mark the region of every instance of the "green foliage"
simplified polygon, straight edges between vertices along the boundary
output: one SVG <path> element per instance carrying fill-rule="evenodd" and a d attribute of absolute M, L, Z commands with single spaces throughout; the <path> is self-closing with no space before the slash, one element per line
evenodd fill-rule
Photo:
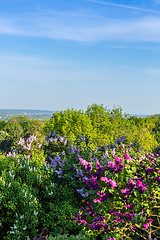
<path fill-rule="evenodd" d="M 51 236 L 47 239 L 50 240 L 86 240 L 90 239 L 86 237 L 81 234 L 80 234 L 76 236 L 72 235 L 68 236 L 70 235 L 58 235 L 54 237 Z"/>
<path fill-rule="evenodd" d="M 4 131 L 0 131 L 0 143 L 1 143 L 7 139 L 8 135 L 8 133 Z"/>
<path fill-rule="evenodd" d="M 116 108 L 111 111 L 102 105 L 93 104 L 87 108 L 86 112 L 66 109 L 66 111 L 57 112 L 45 123 L 38 120 L 30 120 L 25 117 L 13 117 L 7 122 L 0 122 L 0 149 L 7 153 L 12 149 L 17 149 L 18 153 L 13 152 L 10 157 L 0 156 L 0 230 L 4 240 L 32 238 L 39 235 L 40 231 L 44 226 L 50 229 L 52 237 L 50 239 L 60 240 L 61 239 L 86 239 L 82 231 L 82 227 L 76 224 L 73 218 L 75 212 L 80 212 L 80 206 L 85 206 L 86 202 L 91 200 L 96 193 L 85 187 L 80 172 L 83 168 L 79 161 L 79 157 L 86 159 L 95 167 L 95 159 L 98 158 L 106 166 L 108 163 L 108 153 L 113 159 L 114 153 L 111 152 L 115 149 L 117 157 L 121 157 L 124 153 L 123 147 L 127 147 L 131 157 L 137 160 L 131 167 L 130 162 L 126 162 L 126 167 L 121 174 L 112 173 L 110 176 L 120 183 L 119 188 L 136 174 L 146 180 L 150 190 L 141 196 L 136 190 L 128 200 L 137 206 L 137 212 L 143 209 L 149 218 L 151 215 L 150 209 L 154 205 L 159 210 L 159 200 L 160 196 L 157 184 L 153 183 L 151 179 L 147 179 L 144 169 L 139 172 L 140 166 L 139 157 L 155 149 L 159 141 L 159 132 L 160 118 L 140 118 L 123 116 L 121 108 Z M 122 207 L 122 200 L 115 197 L 111 203 L 113 207 L 119 203 L 118 207 Z M 154 167 L 152 161 L 146 161 L 147 157 L 143 159 L 146 168 Z M 110 193 L 116 193 L 116 197 L 121 193 L 116 189 L 110 189 Z M 94 233 L 90 230 L 90 239 L 94 239 Z M 46 138 L 46 141 L 41 144 L 44 139 L 44 133 L 49 134 Z M 36 141 L 32 141 L 33 134 L 38 136 Z M 125 136 L 125 140 L 123 144 L 118 141 Z M 80 194 L 76 191 L 85 188 Z M 152 177 L 160 177 L 157 173 Z M 88 196 L 82 197 L 88 192 Z M 147 204 L 147 199 L 151 200 Z M 97 207 L 97 212 L 101 209 Z M 104 211 L 106 207 L 106 206 L 101 210 Z M 157 223 L 160 219 L 157 217 Z M 26 139 L 30 136 L 30 140 Z M 159 169 L 157 165 L 155 169 Z M 157 214 L 157 210 L 153 213 Z M 137 230 L 139 234 L 141 230 Z M 81 235 L 77 235 L 81 231 Z"/>
<path fill-rule="evenodd" d="M 2 128 L 4 128 L 6 124 L 5 120 L 0 120 L 0 131 L 4 129 Z"/>
<path fill-rule="evenodd" d="M 126 115 L 123 116 L 121 107 L 111 110 L 111 111 L 102 105 L 94 104 L 90 106 L 89 105 L 85 113 L 80 110 L 79 111 L 73 110 L 73 109 L 54 113 L 51 119 L 46 122 L 44 129 L 45 134 L 56 131 L 59 135 L 65 136 L 75 144 L 76 139 L 81 136 L 88 137 L 91 147 L 96 147 L 111 144 L 113 144 L 115 140 L 121 138 L 125 135 L 126 143 L 128 144 L 132 143 L 135 144 L 140 143 L 141 147 L 147 152 L 151 151 L 158 145 L 157 141 L 159 132 L 158 121 L 155 126 L 155 120 L 150 118 L 145 118 L 129 117 Z M 157 136 L 155 140 L 155 138 L 155 131 Z"/>
<path fill-rule="evenodd" d="M 46 226 L 55 234 L 76 234 L 80 231 L 81 227 L 77 226 L 73 218 L 74 212 L 78 211 L 79 207 L 75 200 L 75 190 L 70 187 L 63 181 L 59 181 L 56 173 L 43 162 L 32 159 L 30 160 L 25 157 L 22 157 L 18 156 L 0 159 L 0 213 L 0 228 L 2 239 L 12 240 L 13 239 L 27 239 L 27 235 L 32 239 L 38 234 L 39 230 Z"/>
<path fill-rule="evenodd" d="M 77 137 L 81 136 L 85 137 L 86 136 L 90 137 L 93 134 L 94 130 L 89 117 L 84 113 L 80 110 L 78 111 L 71 109 L 72 110 L 68 109 L 67 110 L 54 113 L 49 122 L 48 120 L 44 128 L 44 131 L 46 135 L 50 133 L 48 132 L 54 132 L 56 129 L 56 133 L 61 135 L 62 136 L 66 136 L 68 140 L 74 141 Z"/>
<path fill-rule="evenodd" d="M 157 141 L 160 146 L 160 115 L 159 115 L 156 117 L 152 118 L 153 121 L 154 119 L 155 125 L 152 130 L 153 134 L 154 134 Z"/>
<path fill-rule="evenodd" d="M 7 122 L 1 121 L 0 124 L 0 150 L 7 153 L 13 149 L 16 149 L 18 146 L 18 144 L 20 137 L 24 138 L 25 140 L 31 135 L 36 135 L 39 142 L 43 141 L 44 140 L 44 136 L 42 133 L 44 122 L 40 121 L 41 120 L 31 119 L 31 120 L 26 117 L 18 116 L 19 117 L 14 117 L 10 118 Z"/>

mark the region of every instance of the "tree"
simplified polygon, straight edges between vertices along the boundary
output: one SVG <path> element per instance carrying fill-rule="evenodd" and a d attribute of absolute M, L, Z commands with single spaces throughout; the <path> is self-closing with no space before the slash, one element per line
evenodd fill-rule
<path fill-rule="evenodd" d="M 56 131 L 56 133 L 66 137 L 70 140 L 74 141 L 77 137 L 81 136 L 85 137 L 86 136 L 90 137 L 93 135 L 94 129 L 90 119 L 83 111 L 79 110 L 79 111 L 72 109 L 66 109 L 68 110 L 57 112 L 55 112 L 50 120 L 46 122 L 44 129 L 45 134 L 49 134 L 49 132 L 53 132 Z"/>

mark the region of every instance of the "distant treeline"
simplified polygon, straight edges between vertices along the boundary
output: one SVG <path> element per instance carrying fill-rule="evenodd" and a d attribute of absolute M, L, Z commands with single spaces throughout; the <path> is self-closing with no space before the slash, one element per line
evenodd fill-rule
<path fill-rule="evenodd" d="M 47 119 L 51 118 L 52 115 L 55 111 L 36 110 L 25 110 L 21 109 L 23 110 L 17 109 L 0 109 L 0 118 L 1 120 L 5 120 L 6 121 L 15 116 L 15 117 L 20 116 L 24 116 L 30 119 Z"/>
<path fill-rule="evenodd" d="M 63 111 L 58 111 L 54 113 L 50 119 L 42 120 L 34 119 L 30 119 L 24 116 L 11 117 L 8 121 L 0 120 L 0 150 L 2 153 L 6 153 L 13 149 L 17 147 L 20 137 L 27 139 L 31 135 L 36 135 L 39 143 L 45 141 L 45 136 L 52 132 L 56 131 L 56 133 L 66 137 L 73 143 L 79 139 L 84 140 L 94 148 L 94 147 L 106 145 L 113 144 L 115 140 L 121 138 L 125 135 L 125 141 L 127 144 L 131 144 L 135 147 L 139 147 L 144 149 L 146 151 L 150 151 L 157 147 L 160 143 L 160 115 L 156 115 L 149 117 L 145 117 L 141 118 L 127 115 L 123 116 L 121 107 L 114 109 L 110 110 L 102 105 L 93 104 L 93 105 L 87 107 L 86 111 L 70 109 Z"/>

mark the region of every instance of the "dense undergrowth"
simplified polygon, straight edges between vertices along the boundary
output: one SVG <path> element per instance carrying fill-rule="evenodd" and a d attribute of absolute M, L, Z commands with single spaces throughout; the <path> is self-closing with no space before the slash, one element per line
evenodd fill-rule
<path fill-rule="evenodd" d="M 158 133 L 154 134 L 155 120 L 149 119 L 144 120 L 131 118 L 123 119 L 120 111 L 108 113 L 102 106 L 94 105 L 85 113 L 69 110 L 57 113 L 45 124 L 42 132 L 37 135 L 28 136 L 28 129 L 25 135 L 17 136 L 8 148 L 11 152 L 2 154 L 0 158 L 0 226 L 1 238 L 5 240 L 32 239 L 40 234 L 43 227 L 47 227 L 51 233 L 50 240 L 70 239 L 118 239 L 149 239 L 160 238 L 160 166 L 159 147 L 157 147 Z M 20 122 L 27 126 L 25 118 L 19 118 Z M 3 146 L 7 139 L 1 142 Z M 100 133 L 104 135 L 100 140 Z M 48 134 L 43 138 L 44 132 Z M 7 123 L 2 126 L 7 128 Z M 116 140 L 112 141 L 114 136 Z"/>

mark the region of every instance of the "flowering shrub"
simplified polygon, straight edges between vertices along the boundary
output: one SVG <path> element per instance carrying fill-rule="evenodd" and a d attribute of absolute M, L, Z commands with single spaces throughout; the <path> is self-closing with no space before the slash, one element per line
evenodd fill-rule
<path fill-rule="evenodd" d="M 138 237 L 142 237 L 145 239 L 151 239 L 151 236 L 160 236 L 160 191 L 159 187 L 160 179 L 160 158 L 157 153 L 151 154 L 146 154 L 138 158 L 132 158 L 125 149 L 122 157 L 118 157 L 112 149 L 110 157 L 105 161 L 101 161 L 97 160 L 90 162 L 80 158 L 79 159 L 84 168 L 83 181 L 90 195 L 90 198 L 85 207 L 81 207 L 81 212 L 77 213 L 74 219 L 78 224 L 82 224 L 90 236 L 94 236 L 99 235 L 104 236 L 104 239 L 121 239 L 126 237 L 130 239 L 138 239 Z"/>
<path fill-rule="evenodd" d="M 45 226 L 49 228 L 53 236 L 60 233 L 63 234 L 76 234 L 80 231 L 81 227 L 77 226 L 72 217 L 75 211 L 78 211 L 78 205 L 75 201 L 75 193 L 64 181 L 58 182 L 57 179 L 57 173 L 51 168 L 46 166 L 46 162 L 42 162 L 32 159 L 27 159 L 27 155 L 23 157 L 17 154 L 14 156 L 10 156 L 3 159 L 0 158 L 0 228 L 2 239 L 12 240 L 17 239 L 27 239 L 28 236 L 31 239 L 39 234 L 39 231 Z"/>
<path fill-rule="evenodd" d="M 0 159 L 0 187 L 1 191 L 0 200 L 0 230 L 4 239 L 24 239 L 31 238 L 38 236 L 39 232 L 44 226 L 50 229 L 52 236 L 59 234 L 78 234 L 80 230 L 84 227 L 84 231 L 88 233 L 88 237 L 93 238 L 100 236 L 111 240 L 124 238 L 137 239 L 142 236 L 144 239 L 153 236 L 160 236 L 160 230 L 159 226 L 160 216 L 159 202 L 160 194 L 159 188 L 160 178 L 160 158 L 158 153 L 149 154 L 145 154 L 138 144 L 131 144 L 125 147 L 125 138 L 117 139 L 113 145 L 102 146 L 94 150 L 87 139 L 80 137 L 76 142 L 76 146 L 73 146 L 65 137 L 57 136 L 55 132 L 49 134 L 46 138 L 46 142 L 41 146 L 36 141 L 35 136 L 31 136 L 27 141 L 20 139 L 18 149 L 9 154 L 7 158 Z"/>

